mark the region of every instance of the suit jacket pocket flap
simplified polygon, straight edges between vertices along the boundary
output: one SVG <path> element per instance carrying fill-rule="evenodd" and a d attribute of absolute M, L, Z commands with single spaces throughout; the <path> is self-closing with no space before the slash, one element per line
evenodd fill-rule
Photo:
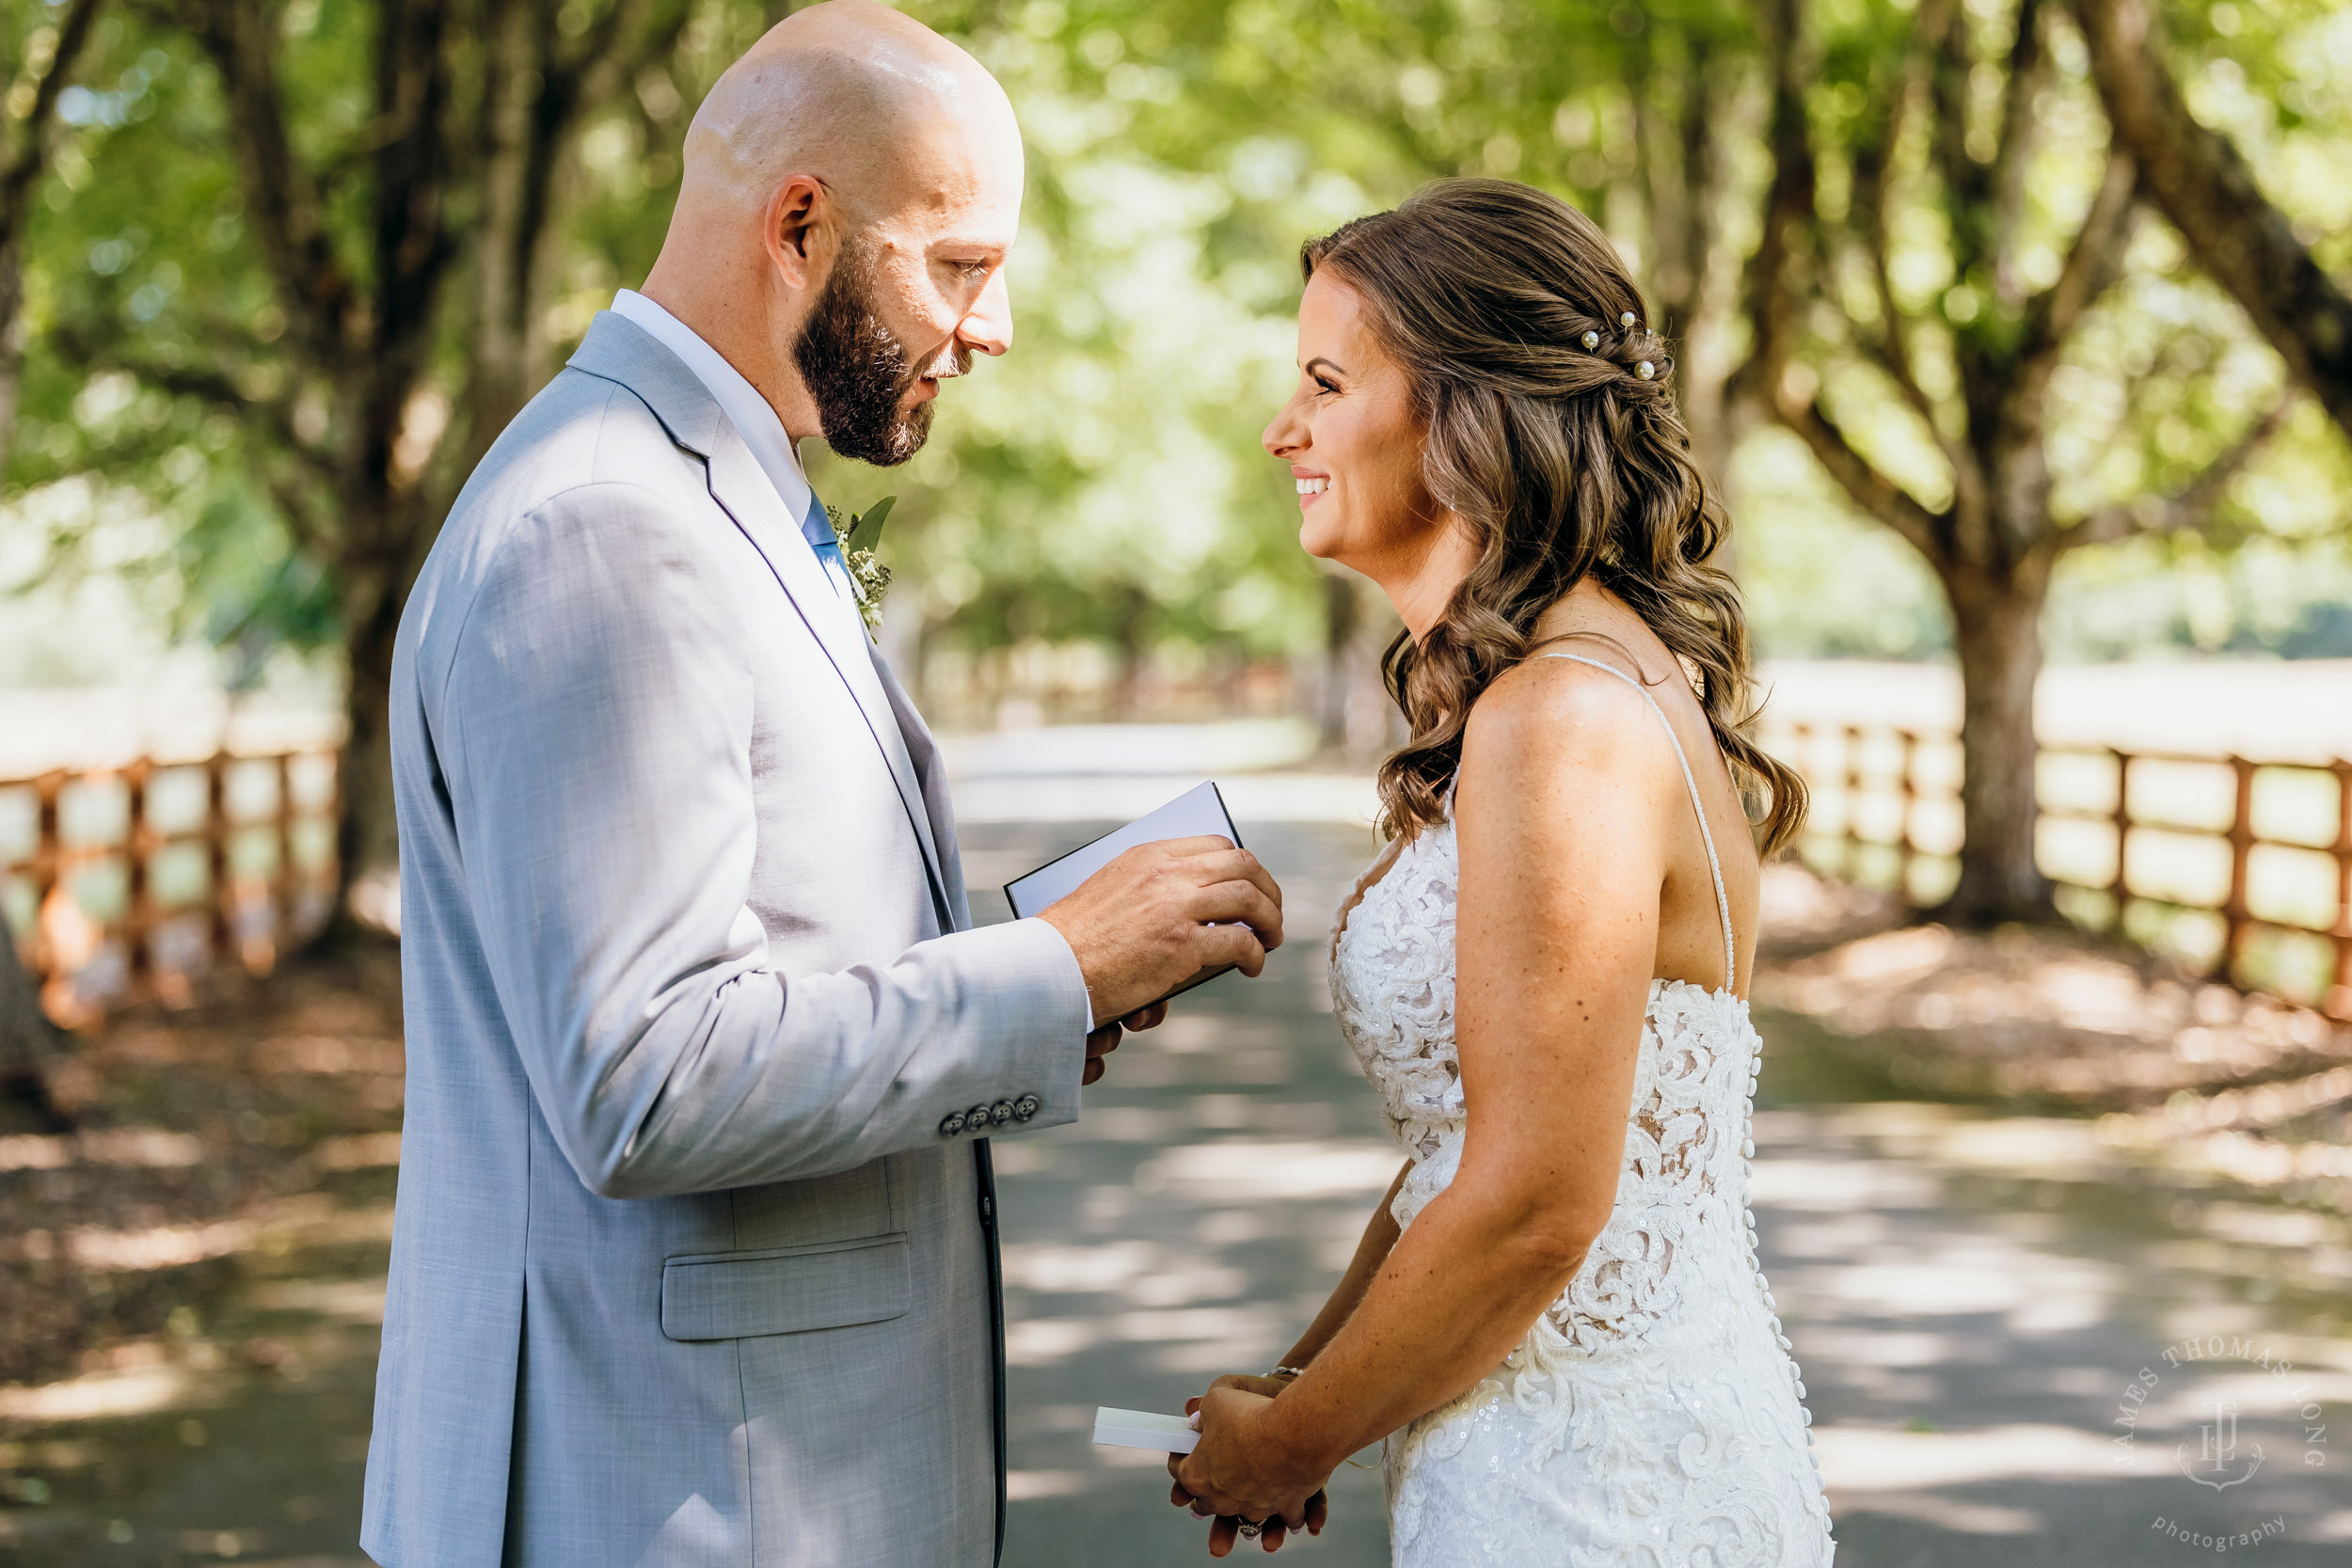
<path fill-rule="evenodd" d="M 906 1233 L 898 1232 L 818 1245 L 671 1258 L 663 1269 L 661 1318 L 663 1335 L 674 1340 L 695 1341 L 805 1332 L 889 1320 L 903 1315 L 911 1306 L 910 1247 Z"/>

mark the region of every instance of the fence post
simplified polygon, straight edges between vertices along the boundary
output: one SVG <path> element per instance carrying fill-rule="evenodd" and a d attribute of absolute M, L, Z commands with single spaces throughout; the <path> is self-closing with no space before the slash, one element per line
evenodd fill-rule
<path fill-rule="evenodd" d="M 2340 792 L 2339 832 L 2333 849 L 2338 874 L 2338 914 L 2331 933 L 2336 950 L 2335 978 L 2323 1002 L 2323 1010 L 2336 1018 L 2352 1022 L 2352 761 L 2338 758 L 2331 766 Z"/>
<path fill-rule="evenodd" d="M 277 850 L 274 949 L 285 951 L 294 939 L 298 894 L 298 885 L 294 841 L 295 813 L 292 754 L 281 753 L 277 759 L 277 791 L 276 811 Z"/>
<path fill-rule="evenodd" d="M 2109 749 L 2116 771 L 2116 797 L 2113 816 L 2116 850 L 2115 869 L 2109 889 L 2114 910 L 2115 928 L 2120 933 L 2123 931 L 2125 911 L 2131 896 L 2128 881 L 2128 844 L 2134 824 L 2129 802 L 2129 769 L 2134 759 L 2131 754 L 2119 749 Z"/>
<path fill-rule="evenodd" d="M 2250 856 L 2253 846 L 2252 809 L 2255 763 L 2234 754 L 2227 759 L 2235 778 L 2235 802 L 2228 838 L 2231 847 L 2232 868 L 2228 894 L 2222 911 L 2225 922 L 2225 939 L 2220 963 L 2221 978 L 2232 981 L 2245 956 L 2244 950 L 2251 918 L 2249 905 Z"/>
<path fill-rule="evenodd" d="M 1896 733 L 1899 747 L 1898 785 L 1899 816 L 1898 829 L 1899 892 L 1905 902 L 1915 906 L 1919 901 L 1914 888 L 1914 871 L 1917 854 L 1914 832 L 1917 790 L 1915 768 L 1919 738 L 1915 732 L 1899 729 Z"/>
<path fill-rule="evenodd" d="M 1862 831 L 1861 815 L 1866 780 L 1863 763 L 1863 748 L 1866 731 L 1859 725 L 1842 726 L 1842 764 L 1845 780 L 1844 793 L 1843 826 L 1846 847 L 1844 858 L 1849 877 L 1859 881 L 1867 842 Z"/>
<path fill-rule="evenodd" d="M 153 982 L 152 931 L 154 924 L 150 863 L 155 843 L 148 821 L 147 794 L 152 767 L 150 758 L 136 758 L 123 769 L 127 799 L 124 849 L 128 882 L 125 936 L 129 995 L 135 999 L 147 995 Z"/>
<path fill-rule="evenodd" d="M 215 969 L 242 957 L 237 950 L 234 924 L 234 891 L 230 882 L 230 828 L 228 795 L 228 771 L 230 756 L 225 752 L 216 752 L 205 762 L 208 799 L 205 830 L 208 863 L 211 962 Z"/>
<path fill-rule="evenodd" d="M 344 752 L 339 749 L 322 752 L 327 771 L 327 787 L 326 802 L 320 814 L 328 831 L 326 836 L 327 853 L 322 876 L 330 892 L 340 884 L 343 872 L 339 856 L 340 836 L 335 830 L 342 819 L 345 793 Z M 331 908 L 326 918 L 332 920 L 341 918 L 342 911 Z"/>
<path fill-rule="evenodd" d="M 1811 794 L 1815 776 L 1810 765 L 1811 749 L 1810 727 L 1803 721 L 1790 721 L 1786 729 L 1787 761 L 1804 781 Z M 1809 812 L 1804 831 L 1782 853 L 1803 864 L 1805 843 L 1810 836 L 1812 819 Z"/>
<path fill-rule="evenodd" d="M 63 856 L 60 824 L 60 797 L 68 776 L 63 770 L 50 770 L 34 781 L 38 808 L 37 844 L 31 868 L 36 911 L 27 976 L 40 988 L 53 977 L 56 959 L 48 942 L 45 923 L 49 902 L 63 874 Z"/>

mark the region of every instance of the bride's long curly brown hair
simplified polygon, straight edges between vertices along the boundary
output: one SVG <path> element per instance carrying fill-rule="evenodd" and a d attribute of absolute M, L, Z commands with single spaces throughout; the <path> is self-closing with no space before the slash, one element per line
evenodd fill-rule
<path fill-rule="evenodd" d="M 1410 737 L 1379 769 L 1384 832 L 1409 837 L 1442 821 L 1471 705 L 1493 681 L 1530 655 L 1537 617 L 1588 576 L 1624 599 L 1691 673 L 1709 726 L 1751 810 L 1759 848 L 1770 855 L 1800 829 L 1807 801 L 1803 780 L 1752 741 L 1751 658 L 1742 606 L 1730 578 L 1709 563 L 1729 522 L 1692 459 L 1672 391 L 1674 361 L 1611 242 L 1588 217 L 1557 198 L 1515 182 L 1462 179 L 1429 184 L 1393 211 L 1358 219 L 1301 247 L 1302 276 L 1327 270 L 1361 296 L 1375 336 L 1406 372 L 1425 436 L 1423 473 L 1431 497 L 1473 533 L 1479 560 L 1422 640 L 1401 633 L 1383 657 L 1387 686 L 1410 724 Z"/>

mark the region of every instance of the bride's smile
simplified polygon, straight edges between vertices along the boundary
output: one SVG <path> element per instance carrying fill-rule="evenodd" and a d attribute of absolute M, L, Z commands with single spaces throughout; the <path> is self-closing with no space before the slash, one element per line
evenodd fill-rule
<path fill-rule="evenodd" d="M 1417 635 L 1441 613 L 1445 595 L 1475 562 L 1475 551 L 1427 487 L 1421 457 L 1425 435 L 1409 379 L 1370 328 L 1361 293 L 1332 276 L 1319 275 L 1308 280 L 1300 309 L 1298 345 L 1299 380 L 1294 394 L 1263 434 L 1264 450 L 1289 464 L 1301 511 L 1300 545 L 1308 553 L 1361 573 L 1387 588 Z"/>

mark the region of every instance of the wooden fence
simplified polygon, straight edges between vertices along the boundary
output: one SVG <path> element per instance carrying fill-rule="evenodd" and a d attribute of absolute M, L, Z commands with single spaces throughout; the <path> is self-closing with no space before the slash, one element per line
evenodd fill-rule
<path fill-rule="evenodd" d="M 141 759 L 120 768 L 58 770 L 0 784 L 0 905 L 52 1016 L 74 1025 L 125 1001 L 184 998 L 195 975 L 231 964 L 258 974 L 325 921 L 333 895 L 339 781 L 333 750 L 309 749 L 252 755 L 226 752 L 191 762 Z M 2352 760 L 2314 764 L 2053 745 L 2041 752 L 2041 857 L 2068 913 L 2084 922 L 2153 936 L 2238 984 L 2279 991 L 2352 1021 Z M 1899 888 L 1923 906 L 1947 890 L 1960 839 L 1958 738 L 1890 726 L 1784 724 L 1763 738 L 1804 773 L 1816 793 L 1806 857 L 1823 870 Z M 2254 950 L 2265 936 L 2303 946 L 2302 964 Z"/>
<path fill-rule="evenodd" d="M 2061 909 L 2083 923 L 2149 936 L 2238 985 L 2280 992 L 2352 1021 L 2352 760 L 2309 763 L 2049 745 L 2038 760 L 2039 860 L 2059 890 Z M 1805 776 L 1817 798 L 1806 857 L 1822 869 L 1894 886 L 1923 905 L 1947 887 L 1960 840 L 1958 737 L 1892 727 L 1791 723 L 1766 738 Z M 2267 937 L 2299 948 L 2303 957 L 2254 950 Z"/>
<path fill-rule="evenodd" d="M 106 1007 L 141 1000 L 183 1001 L 196 975 L 232 964 L 258 974 L 325 921 L 335 888 L 335 826 L 339 791 L 336 753 L 328 749 L 248 755 L 226 752 L 187 763 L 142 758 L 119 768 L 56 769 L 29 779 L 0 781 L 0 892 L 21 954 L 52 1016 L 69 1026 L 89 1022 Z"/>

